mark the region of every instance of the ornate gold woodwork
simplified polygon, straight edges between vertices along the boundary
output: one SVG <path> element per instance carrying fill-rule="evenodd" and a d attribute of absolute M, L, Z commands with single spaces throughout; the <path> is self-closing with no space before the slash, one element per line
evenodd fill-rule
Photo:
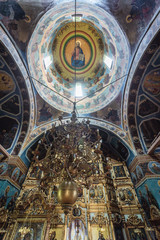
<path fill-rule="evenodd" d="M 8 218 L 8 210 L 3 207 L 1 208 L 0 209 L 0 223 L 6 223 Z"/>
<path fill-rule="evenodd" d="M 114 224 L 119 224 L 117 225 L 121 224 L 122 220 L 122 218 L 121 214 L 117 213 L 113 213 L 115 214 L 112 214 L 112 220 Z"/>
<path fill-rule="evenodd" d="M 103 212 L 99 213 L 97 213 L 96 216 L 91 217 L 89 221 L 91 225 L 92 224 L 95 224 L 101 227 L 102 226 L 108 224 L 108 220 L 107 217 L 105 217 Z"/>
<path fill-rule="evenodd" d="M 151 220 L 159 220 L 160 222 L 160 211 L 156 206 L 152 205 L 151 204 L 150 209 Z"/>
<path fill-rule="evenodd" d="M 65 240 L 69 230 L 71 226 L 73 226 L 72 222 L 77 221 L 81 221 L 88 232 L 88 237 L 92 240 L 98 239 L 99 231 L 103 230 L 105 238 L 108 238 L 116 240 L 115 229 L 124 227 L 129 240 L 130 239 L 127 228 L 136 228 L 139 226 L 144 229 L 145 222 L 132 182 L 129 176 L 125 165 L 116 162 L 115 160 L 110 159 L 109 164 L 112 174 L 91 182 L 89 189 L 78 185 L 78 197 L 76 203 L 66 217 L 57 201 L 57 196 L 56 198 L 58 184 L 52 184 L 50 177 L 46 178 L 41 181 L 41 175 L 43 178 L 43 172 L 37 169 L 34 163 L 32 163 L 27 175 L 25 182 L 23 184 L 21 192 L 18 198 L 13 212 L 10 216 L 10 224 L 8 224 L 8 228 L 5 240 L 13 240 L 20 228 L 21 231 L 27 233 L 29 226 L 32 226 L 32 232 L 35 227 L 34 223 L 39 221 L 43 228 L 43 238 L 40 239 L 49 240 L 57 239 L 60 240 Z M 120 166 L 120 170 L 124 169 L 125 177 L 117 177 L 119 173 L 113 174 L 114 166 Z M 151 215 L 153 220 L 158 219 L 159 213 L 153 206 Z M 8 210 L 0 212 L 4 218 L 3 222 L 8 220 Z M 119 196 L 122 191 L 122 198 Z M 48 184 L 47 188 L 44 187 Z"/>
<path fill-rule="evenodd" d="M 133 214 L 129 216 L 127 220 L 127 225 L 134 226 L 144 225 L 144 224 L 140 218 L 136 215 Z"/>
<path fill-rule="evenodd" d="M 79 207 L 79 208 L 81 211 L 81 213 L 79 217 L 78 215 L 76 216 L 73 215 L 73 211 L 70 213 L 68 217 L 69 225 L 70 227 L 71 222 L 76 219 L 78 219 L 82 221 L 86 229 L 87 224 L 86 219 L 86 215 L 82 208 Z M 75 207 L 77 207 L 76 205 Z M 73 208 L 74 210 L 74 207 Z"/>

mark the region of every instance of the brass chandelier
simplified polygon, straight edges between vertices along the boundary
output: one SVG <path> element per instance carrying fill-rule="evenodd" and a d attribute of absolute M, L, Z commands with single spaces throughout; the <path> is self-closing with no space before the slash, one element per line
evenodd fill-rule
<path fill-rule="evenodd" d="M 77 118 L 75 104 L 74 109 L 72 113 L 71 118 L 66 124 L 62 117 L 59 117 L 60 124 L 59 126 L 53 125 L 51 130 L 45 133 L 39 141 L 33 155 L 34 165 L 38 167 L 42 172 L 40 184 L 42 188 L 46 188 L 52 186 L 57 183 L 60 183 L 58 191 L 58 199 L 64 209 L 69 209 L 73 205 L 77 198 L 77 185 L 82 185 L 87 188 L 89 188 L 90 184 L 97 179 L 103 174 L 101 145 L 102 141 L 99 130 L 91 128 L 89 120 L 84 120 L 80 123 Z"/>

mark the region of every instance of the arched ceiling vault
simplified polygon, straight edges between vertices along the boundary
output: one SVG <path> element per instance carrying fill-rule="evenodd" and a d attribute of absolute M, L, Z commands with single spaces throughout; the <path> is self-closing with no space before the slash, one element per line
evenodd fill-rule
<path fill-rule="evenodd" d="M 137 148 L 135 142 L 138 139 L 130 133 L 128 117 L 130 104 L 133 105 L 129 98 L 134 80 L 134 74 L 136 70 L 142 64 L 139 62 L 144 50 L 159 28 L 159 2 L 153 0 L 152 2 L 148 1 L 143 5 L 139 5 L 139 1 L 97 1 L 77 1 L 77 13 L 80 14 L 77 18 L 77 35 L 76 37 L 78 49 L 80 56 L 79 65 L 75 70 L 75 55 L 74 43 L 75 31 L 73 18 L 75 3 L 74 1 L 67 2 L 62 0 L 60 5 L 59 1 L 42 0 L 34 1 L 22 0 L 17 2 L 16 0 L 10 2 L 10 9 L 5 1 L 0 3 L 0 13 L 1 21 L 8 32 L 7 36 L 1 27 L 1 40 L 5 43 L 15 59 L 20 70 L 23 74 L 29 96 L 30 108 L 30 117 L 28 133 L 19 148 L 21 154 L 28 145 L 35 137 L 51 127 L 52 122 L 56 122 L 60 115 L 67 119 L 72 111 L 75 98 L 75 91 L 76 85 L 81 84 L 83 95 L 76 98 L 79 117 L 90 118 L 94 126 L 102 127 L 112 132 L 129 146 L 136 152 L 147 151 L 144 136 L 138 135 L 141 147 Z M 142 93 L 138 101 L 141 105 L 150 101 Z M 152 100 L 156 114 L 159 112 L 158 100 L 155 105 Z M 29 72 L 25 70 L 25 64 L 28 68 Z M 20 63 L 20 55 L 23 60 Z M 140 128 L 145 129 L 144 124 Z M 139 117 L 143 117 L 141 112 Z M 143 67 L 149 67 L 144 64 Z M 144 35 L 148 28 L 148 32 Z M 135 100 L 134 104 L 138 104 Z M 21 94 L 23 96 L 23 90 Z"/>
<path fill-rule="evenodd" d="M 124 77 L 127 71 L 129 60 L 129 47 L 127 39 L 114 18 L 109 14 L 100 8 L 89 4 L 77 4 L 76 12 L 81 15 L 81 20 L 77 20 L 76 27 L 72 16 L 75 11 L 75 7 L 73 3 L 69 3 L 65 6 L 60 4 L 46 12 L 39 21 L 30 39 L 27 51 L 27 58 L 31 75 L 36 89 L 43 99 L 55 108 L 68 113 L 72 111 L 73 105 L 70 101 L 74 102 L 76 96 L 78 114 L 86 114 L 100 110 L 106 106 L 117 97 L 120 92 L 125 81 Z M 73 54 L 75 47 L 75 42 L 80 45 L 81 55 L 84 60 L 74 60 Z M 82 96 L 77 97 L 75 92 L 78 83 L 82 89 Z M 108 87 L 104 88 L 107 84 Z"/>
<path fill-rule="evenodd" d="M 18 154 L 21 147 L 22 147 L 24 140 L 30 133 L 32 129 L 33 124 L 34 104 L 34 100 L 28 73 L 26 67 L 23 62 L 19 54 L 12 41 L 9 37 L 7 33 L 4 29 L 4 26 L 0 25 L 0 87 L 0 103 L 1 107 L 0 111 L 1 133 L 1 143 L 4 148 L 10 153 L 14 154 Z M 2 136 L 4 139 L 3 141 Z"/>
<path fill-rule="evenodd" d="M 159 28 L 160 14 L 158 13 L 154 19 L 152 23 L 148 28 L 142 40 L 141 41 L 134 57 L 131 64 L 129 74 L 126 85 L 124 97 L 123 111 L 124 117 L 124 130 L 128 130 L 128 126 L 135 147 L 138 154 L 146 153 L 154 140 L 157 137 L 160 130 L 159 127 L 160 112 L 159 91 L 160 87 L 159 82 L 159 37 Z"/>

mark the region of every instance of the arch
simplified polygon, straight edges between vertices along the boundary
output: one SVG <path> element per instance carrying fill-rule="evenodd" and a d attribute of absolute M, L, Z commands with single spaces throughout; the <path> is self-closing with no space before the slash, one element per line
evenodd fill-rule
<path fill-rule="evenodd" d="M 27 120 L 26 136 L 23 135 L 23 137 L 21 136 L 21 132 L 20 130 L 17 136 L 18 137 L 14 145 L 10 151 L 10 153 L 18 154 L 23 143 L 24 138 L 29 135 L 33 127 L 34 123 L 34 101 L 33 94 L 31 86 L 28 72 L 25 64 L 23 60 L 21 55 L 17 49 L 18 49 L 15 43 L 1 22 L 0 25 L 0 41 L 1 45 L 4 49 L 5 50 L 1 49 L 1 50 L 5 51 L 10 58 L 11 59 L 7 60 L 13 63 L 11 70 L 14 75 L 14 80 L 17 86 L 16 88 L 20 95 L 21 103 L 21 107 L 22 115 L 21 113 L 14 117 L 21 121 L 21 129 L 23 130 L 24 126 Z M 30 113 L 30 117 L 28 113 L 27 117 L 22 114 L 27 111 L 31 112 Z M 18 138 L 22 139 L 19 142 Z M 26 105 L 26 101 L 27 99 L 27 103 Z M 20 91 L 23 90 L 23 92 Z M 13 94 L 14 96 L 14 91 Z M 5 97 L 4 100 L 5 102 Z M 24 117 L 24 122 L 23 120 Z M 17 147 L 16 145 L 17 142 Z"/>

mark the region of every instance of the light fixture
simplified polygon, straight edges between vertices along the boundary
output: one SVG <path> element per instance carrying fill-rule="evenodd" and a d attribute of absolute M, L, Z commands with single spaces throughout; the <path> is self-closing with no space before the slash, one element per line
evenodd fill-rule
<path fill-rule="evenodd" d="M 76 108 L 74 104 L 74 109 L 72 113 L 71 120 L 67 122 L 63 121 L 62 117 L 59 117 L 60 125 L 58 126 L 53 125 L 52 129 L 44 134 L 42 138 L 38 142 L 37 146 L 34 152 L 33 160 L 35 161 L 35 165 L 42 171 L 42 176 L 40 184 L 42 188 L 48 188 L 52 187 L 58 183 L 60 183 L 58 193 L 58 197 L 59 201 L 64 209 L 66 204 L 66 213 L 69 205 L 69 209 L 73 203 L 74 204 L 77 198 L 77 185 L 82 185 L 88 188 L 93 181 L 98 180 L 99 176 L 103 173 L 101 166 L 102 162 L 102 155 L 101 146 L 102 140 L 100 135 L 99 130 L 90 128 L 90 124 L 89 120 L 84 120 L 81 122 L 77 121 Z"/>

